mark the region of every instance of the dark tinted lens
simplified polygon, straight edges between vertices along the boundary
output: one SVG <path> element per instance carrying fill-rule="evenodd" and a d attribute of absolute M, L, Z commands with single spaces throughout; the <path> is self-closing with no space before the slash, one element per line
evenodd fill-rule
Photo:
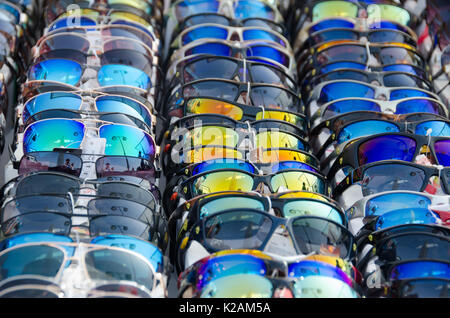
<path fill-rule="evenodd" d="M 450 261 L 450 255 L 448 252 L 450 249 L 450 242 L 448 238 L 422 234 L 408 234 L 406 235 L 401 235 L 385 240 L 377 249 L 377 254 L 381 261 L 387 262 L 404 261 L 425 258 L 439 260 Z"/>
<path fill-rule="evenodd" d="M 325 253 L 345 259 L 349 257 L 353 242 L 351 234 L 343 228 L 325 219 L 319 218 L 301 217 L 293 221 L 292 226 L 293 234 L 298 246 L 304 255 L 314 252 Z"/>
<path fill-rule="evenodd" d="M 343 45 L 339 45 L 328 49 L 327 49 L 317 55 L 317 60 L 320 66 L 321 65 L 336 61 L 352 61 L 361 63 L 365 63 L 367 60 L 367 53 L 366 48 L 362 46 Z"/>
<path fill-rule="evenodd" d="M 187 27 L 195 26 L 195 25 L 208 23 L 221 24 L 219 25 L 229 26 L 230 24 L 229 20 L 224 16 L 211 14 L 206 14 L 200 15 L 201 14 L 189 17 L 184 21 L 184 25 Z"/>
<path fill-rule="evenodd" d="M 368 82 L 368 77 L 365 73 L 361 72 L 357 72 L 356 70 L 346 69 L 348 70 L 339 70 L 331 72 L 322 77 L 320 77 L 321 81 L 326 81 L 337 80 L 346 79 L 359 81 Z"/>
<path fill-rule="evenodd" d="M 141 158 L 117 156 L 100 157 L 96 162 L 96 167 L 97 177 L 99 178 L 116 175 L 126 175 L 133 176 L 151 181 L 155 181 L 155 168 L 148 160 Z"/>
<path fill-rule="evenodd" d="M 99 215 L 112 215 L 125 216 L 133 218 L 139 220 L 153 226 L 153 213 L 150 207 L 145 206 L 136 202 L 127 200 L 119 199 L 106 198 L 104 199 L 94 199 L 89 202 L 88 207 L 88 215 L 92 216 Z M 155 206 L 155 202 L 153 202 L 152 207 L 154 210 Z"/>
<path fill-rule="evenodd" d="M 145 223 L 129 217 L 121 216 L 109 215 L 111 216 L 97 216 L 90 219 L 90 224 L 89 228 L 91 236 L 96 236 L 112 234 L 118 234 L 136 236 L 147 240 L 151 239 L 149 230 L 150 230 L 149 226 Z"/>
<path fill-rule="evenodd" d="M 71 224 L 71 220 L 70 216 L 61 214 L 42 212 L 37 212 L 33 213 L 27 213 L 13 218 L 6 221 L 1 224 L 3 234 L 6 236 L 17 234 L 35 232 L 46 232 L 64 235 L 68 235 L 70 232 Z"/>
<path fill-rule="evenodd" d="M 79 193 L 80 187 L 78 180 L 69 178 L 62 175 L 40 174 L 29 176 L 21 180 L 17 185 L 16 191 L 16 195 L 27 195 L 44 193 L 47 194 L 58 194 L 67 195 L 68 192 L 70 192 L 76 196 Z"/>
<path fill-rule="evenodd" d="M 254 106 L 261 106 L 273 108 L 282 108 L 286 109 L 293 108 L 298 108 L 299 104 L 299 101 L 294 94 L 280 88 L 272 87 L 253 87 L 250 92 L 251 98 Z"/>
<path fill-rule="evenodd" d="M 54 152 L 37 152 L 33 153 L 30 153 L 23 156 L 20 162 L 20 165 L 18 170 L 20 175 L 25 174 L 32 172 L 49 171 L 64 172 L 76 176 L 80 175 L 82 165 L 82 161 L 80 157 L 71 154 Z"/>
<path fill-rule="evenodd" d="M 416 147 L 416 143 L 414 139 L 405 136 L 395 135 L 387 135 L 373 138 L 361 144 L 358 149 L 358 162 L 360 166 L 368 163 L 385 160 L 391 160 L 393 159 L 407 161 L 412 161 Z"/>
<path fill-rule="evenodd" d="M 397 164 L 383 164 L 371 167 L 365 170 L 362 182 L 362 187 L 363 195 L 366 196 L 371 194 L 394 190 L 398 190 L 421 191 L 425 181 L 425 172 L 422 170 L 412 166 Z"/>
<path fill-rule="evenodd" d="M 216 250 L 233 249 L 258 249 L 266 239 L 272 225 L 271 219 L 263 214 L 239 211 L 237 212 L 219 213 L 207 219 L 204 226 L 204 233 L 206 241 L 210 246 Z"/>
<path fill-rule="evenodd" d="M 384 86 L 391 87 L 416 87 L 424 89 L 430 89 L 429 85 L 424 81 L 419 78 L 414 77 L 410 75 L 398 73 L 399 74 L 393 74 L 385 75 L 384 78 L 383 82 Z"/>
<path fill-rule="evenodd" d="M 450 280 L 424 279 L 422 280 L 414 280 L 406 282 L 402 284 L 401 288 L 398 292 L 398 297 L 405 298 L 449 298 Z"/>
<path fill-rule="evenodd" d="M 155 200 L 154 196 L 148 191 L 140 187 L 135 185 L 118 182 L 109 182 L 99 185 L 97 190 L 97 194 L 103 196 L 107 196 L 119 198 L 134 201 L 147 206 L 154 206 Z"/>
<path fill-rule="evenodd" d="M 184 71 L 184 83 L 188 83 L 194 80 L 209 78 L 216 78 L 218 77 L 226 79 L 232 79 L 237 69 L 236 61 L 225 59 L 220 59 L 212 57 L 212 58 L 207 58 L 196 61 L 185 66 Z"/>
<path fill-rule="evenodd" d="M 378 43 L 394 42 L 397 43 L 406 43 L 413 42 L 412 38 L 408 38 L 405 34 L 391 30 L 376 30 L 378 31 L 374 31 L 370 32 L 369 37 L 368 35 L 369 42 Z"/>
<path fill-rule="evenodd" d="M 115 64 L 125 65 L 133 67 L 143 71 L 148 75 L 152 75 L 152 66 L 150 58 L 142 53 L 136 51 L 124 49 L 113 49 L 115 50 L 110 50 L 103 53 L 101 57 L 102 65 Z M 123 74 L 123 76 L 127 74 Z"/>
<path fill-rule="evenodd" d="M 107 249 L 102 249 L 98 250 L 93 250 L 86 253 L 85 260 L 87 267 L 88 274 L 91 279 L 97 280 L 118 281 L 118 280 L 133 281 L 144 286 L 150 290 L 153 290 L 154 278 L 154 273 L 149 264 L 142 259 L 123 251 Z"/>
<path fill-rule="evenodd" d="M 59 298 L 59 296 L 55 293 L 53 291 L 47 290 L 44 288 L 36 288 L 24 287 L 24 289 L 20 289 L 6 290 L 1 294 L 0 298 Z"/>
<path fill-rule="evenodd" d="M 99 115 L 99 119 L 105 121 L 114 123 L 130 125 L 146 131 L 149 132 L 149 128 L 144 122 L 139 119 L 125 114 L 119 113 L 112 113 L 110 114 L 104 114 L 100 116 Z"/>
<path fill-rule="evenodd" d="M 328 30 L 318 33 L 312 35 L 311 37 L 312 43 L 317 44 L 324 42 L 336 40 L 357 40 L 359 36 L 358 36 L 357 32 L 354 31 L 350 29 L 339 29 L 337 30 Z"/>
<path fill-rule="evenodd" d="M 234 101 L 238 96 L 239 87 L 232 83 L 225 82 L 219 81 L 209 80 L 207 81 L 201 82 L 193 84 L 192 83 L 184 87 L 183 92 L 183 97 L 198 96 L 203 96 L 220 98 L 229 100 Z"/>

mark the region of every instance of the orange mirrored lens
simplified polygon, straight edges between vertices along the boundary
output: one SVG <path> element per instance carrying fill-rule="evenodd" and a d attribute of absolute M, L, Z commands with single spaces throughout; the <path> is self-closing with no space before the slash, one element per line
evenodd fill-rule
<path fill-rule="evenodd" d="M 194 149 L 187 152 L 186 157 L 184 163 L 196 163 L 208 160 L 224 158 L 231 159 L 243 159 L 243 154 L 237 150 L 228 148 L 216 147 L 207 147 L 199 149 Z"/>
<path fill-rule="evenodd" d="M 191 99 L 185 105 L 187 113 L 198 114 L 217 114 L 226 116 L 236 120 L 242 119 L 243 115 L 243 110 L 239 107 L 235 105 L 221 101 L 217 100 L 202 98 L 197 98 Z"/>

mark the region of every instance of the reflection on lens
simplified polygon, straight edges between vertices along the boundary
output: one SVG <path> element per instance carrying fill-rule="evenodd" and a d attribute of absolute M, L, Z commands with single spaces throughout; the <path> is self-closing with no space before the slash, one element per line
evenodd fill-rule
<path fill-rule="evenodd" d="M 436 141 L 434 145 L 435 149 L 436 156 L 439 164 L 446 167 L 450 166 L 450 140 L 442 140 L 440 141 Z"/>
<path fill-rule="evenodd" d="M 297 280 L 294 285 L 294 294 L 296 298 L 360 298 L 354 289 L 353 289 L 347 284 L 340 280 L 334 278 L 322 276 L 310 276 L 303 279 Z"/>
<path fill-rule="evenodd" d="M 301 139 L 293 135 L 279 131 L 263 131 L 265 132 L 260 132 L 256 134 L 256 146 L 262 148 L 266 149 L 271 148 L 289 148 L 301 150 L 305 150 L 307 146 Z"/>
<path fill-rule="evenodd" d="M 360 137 L 372 135 L 381 133 L 394 132 L 400 132 L 399 128 L 395 124 L 383 121 L 377 120 L 366 120 L 364 121 L 356 122 L 348 125 L 342 128 L 339 133 L 337 139 L 337 143 L 340 144 L 346 141 L 354 139 Z"/>
<path fill-rule="evenodd" d="M 65 83 L 74 86 L 78 84 L 82 74 L 82 68 L 80 64 L 74 61 L 66 59 L 47 59 L 32 66 L 29 72 L 29 80 L 44 80 Z"/>
<path fill-rule="evenodd" d="M 273 287 L 271 282 L 263 276 L 248 274 L 236 274 L 236 275 L 219 278 L 209 283 L 203 290 L 200 297 L 203 298 L 271 298 L 273 293 Z"/>
<path fill-rule="evenodd" d="M 394 266 L 391 270 L 389 280 L 396 280 L 416 278 L 439 278 L 446 279 L 450 277 L 450 264 L 442 262 L 434 261 L 414 261 L 400 264 Z"/>
<path fill-rule="evenodd" d="M 208 113 L 224 115 L 234 119 L 238 120 L 242 119 L 243 114 L 243 110 L 239 107 L 229 103 L 224 102 L 217 100 L 202 98 L 197 98 L 191 99 L 186 103 L 186 112 L 194 114 L 203 114 Z"/>
<path fill-rule="evenodd" d="M 185 138 L 188 147 L 205 146 L 225 146 L 234 148 L 238 145 L 239 137 L 238 132 L 234 129 L 218 126 L 204 126 L 200 127 L 196 127 L 190 130 L 188 134 Z"/>
<path fill-rule="evenodd" d="M 291 200 L 285 204 L 283 208 L 283 216 L 287 218 L 291 217 L 300 216 L 316 216 L 324 218 L 329 219 L 337 223 L 344 225 L 344 221 L 341 213 L 337 210 L 331 206 L 320 202 L 305 200 Z"/>
<path fill-rule="evenodd" d="M 277 174 L 271 178 L 271 185 L 274 192 L 279 192 L 280 188 L 285 190 L 283 191 L 292 190 L 296 190 L 314 192 L 322 194 L 326 194 L 326 191 L 324 181 L 317 176 L 310 173 L 299 171 L 286 171 Z"/>
<path fill-rule="evenodd" d="M 358 17 L 358 6 L 350 2 L 344 1 L 327 1 L 325 2 L 316 4 L 313 8 L 313 14 L 312 21 L 314 22 L 323 19 L 333 17 Z"/>
<path fill-rule="evenodd" d="M 381 136 L 373 138 L 361 144 L 358 150 L 358 163 L 362 165 L 373 162 L 385 160 L 399 160 L 411 162 L 415 153 L 416 147 L 416 142 L 411 138 L 404 136 L 389 135 L 385 136 Z"/>
<path fill-rule="evenodd" d="M 255 120 L 268 119 L 273 119 L 287 122 L 295 125 L 305 130 L 307 129 L 306 126 L 307 125 L 305 119 L 297 115 L 291 113 L 280 111 L 266 111 L 265 109 L 265 111 L 257 113 L 256 116 Z"/>
<path fill-rule="evenodd" d="M 449 296 L 448 292 L 450 289 L 450 281 L 448 280 L 427 279 L 409 281 L 403 285 L 401 290 L 399 292 L 399 297 L 404 298 L 448 298 Z"/>
<path fill-rule="evenodd" d="M 224 158 L 222 159 L 216 159 L 203 162 L 197 165 L 192 172 L 192 176 L 205 172 L 211 171 L 219 169 L 237 169 L 253 173 L 255 172 L 255 167 L 249 162 L 239 160 L 235 159 L 230 159 Z"/>
<path fill-rule="evenodd" d="M 432 211 L 428 209 L 418 208 L 410 208 L 408 209 L 403 209 L 390 211 L 385 213 L 378 218 L 375 225 L 376 230 L 387 228 L 394 226 L 406 224 L 440 224 L 440 220 Z"/>
<path fill-rule="evenodd" d="M 422 135 L 427 136 L 425 135 L 434 136 L 450 136 L 450 123 L 448 122 L 436 120 L 431 120 L 419 124 L 417 125 L 415 130 L 415 134 Z"/>
<path fill-rule="evenodd" d="M 236 196 L 237 197 L 232 197 L 226 196 L 228 197 L 221 198 L 219 197 L 202 205 L 200 212 L 200 218 L 206 217 L 218 212 L 230 209 L 243 208 L 243 209 L 247 208 L 256 209 L 263 211 L 265 210 L 264 205 L 261 201 L 254 199 L 246 197 L 242 197 Z"/>
<path fill-rule="evenodd" d="M 365 209 L 365 216 L 377 216 L 382 215 L 387 212 L 401 209 L 414 208 L 425 208 L 431 204 L 431 200 L 423 195 L 410 193 L 389 193 L 378 196 L 367 201 Z"/>
<path fill-rule="evenodd" d="M 298 151 L 285 149 L 277 149 L 275 150 L 264 150 L 258 153 L 258 161 L 262 163 L 269 163 L 287 161 L 297 161 L 305 163 L 315 167 L 317 166 L 317 160 L 312 157 L 306 153 L 303 153 Z"/>
<path fill-rule="evenodd" d="M 189 150 L 186 152 L 185 156 L 181 155 L 181 161 L 184 163 L 198 163 L 209 160 L 223 158 L 238 159 L 242 160 L 244 155 L 236 149 L 229 148 L 217 147 L 211 146 L 213 147 L 205 147 Z"/>
<path fill-rule="evenodd" d="M 197 178 L 194 182 L 193 187 L 193 191 L 195 195 L 207 194 L 209 193 L 225 191 L 251 191 L 253 187 L 253 179 L 250 175 L 235 171 L 219 171 L 217 172 L 213 172 Z"/>
<path fill-rule="evenodd" d="M 410 16 L 407 10 L 397 6 L 385 4 L 370 4 L 367 9 L 368 18 L 376 20 L 376 21 L 385 20 L 395 21 L 403 25 L 407 26 L 410 21 Z"/>

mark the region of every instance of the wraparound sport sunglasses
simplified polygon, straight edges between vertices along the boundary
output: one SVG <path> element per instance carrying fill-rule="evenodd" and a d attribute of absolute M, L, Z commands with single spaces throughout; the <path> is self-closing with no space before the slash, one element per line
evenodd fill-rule
<path fill-rule="evenodd" d="M 278 67 L 265 63 L 230 57 L 220 56 L 208 56 L 208 55 L 190 59 L 184 63 L 178 65 L 176 75 L 170 78 L 166 76 L 166 82 L 171 81 L 167 86 L 170 90 L 179 85 L 183 85 L 196 80 L 211 78 L 219 78 L 233 80 L 237 80 L 241 82 L 246 82 L 248 81 L 256 83 L 277 84 L 296 92 L 297 86 L 295 79 Z"/>
<path fill-rule="evenodd" d="M 446 167 L 450 167 L 450 136 L 444 137 L 427 136 L 405 133 L 384 133 L 360 138 L 352 143 L 348 144 L 333 164 L 328 173 L 329 179 L 333 178 L 340 169 L 347 167 L 351 169 L 356 169 L 363 165 L 384 160 L 399 160 L 409 162 L 413 162 L 416 157 L 421 154 L 426 154 L 431 162 Z"/>

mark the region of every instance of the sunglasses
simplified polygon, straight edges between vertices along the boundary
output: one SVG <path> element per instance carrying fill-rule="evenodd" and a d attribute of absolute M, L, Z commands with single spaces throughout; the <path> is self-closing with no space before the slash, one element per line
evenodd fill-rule
<path fill-rule="evenodd" d="M 417 51 L 416 47 L 405 43 L 388 42 L 384 43 L 361 43 L 357 41 L 345 40 L 337 40 L 319 44 L 304 51 L 298 56 L 297 61 L 299 76 L 303 75 L 312 69 L 329 63 L 347 61 L 355 62 L 363 64 L 376 65 L 380 65 L 407 64 L 416 66 L 425 69 L 426 67 L 426 62 L 423 56 Z"/>
<path fill-rule="evenodd" d="M 70 192 L 74 199 L 86 192 L 100 196 L 113 197 L 131 200 L 146 206 L 153 206 L 160 198 L 159 189 L 153 184 L 146 180 L 130 176 L 111 176 L 94 180 L 84 180 L 64 173 L 56 172 L 35 172 L 35 173 L 19 176 L 10 180 L 2 188 L 2 201 L 15 197 L 29 195 L 49 194 L 56 195 L 66 195 Z"/>
<path fill-rule="evenodd" d="M 322 133 L 321 137 L 322 141 L 312 137 L 311 144 L 315 150 L 315 154 L 322 159 L 326 151 L 328 152 L 334 150 L 334 147 L 358 138 L 381 133 L 392 132 L 409 132 L 413 134 L 422 135 L 439 136 L 450 136 L 450 121 L 444 117 L 426 113 L 417 113 L 406 115 L 397 115 L 385 114 L 376 112 L 356 111 L 336 116 L 328 120 L 321 122 L 318 126 L 314 127 L 312 135 L 317 136 Z"/>
<path fill-rule="evenodd" d="M 279 172 L 263 176 L 235 169 L 222 169 L 213 171 L 205 172 L 189 178 L 180 184 L 179 188 L 181 193 L 187 199 L 203 194 L 208 194 L 223 191 L 253 191 L 259 188 L 260 183 L 264 183 L 272 193 L 279 191 L 296 190 L 308 191 L 327 195 L 328 190 L 326 179 L 320 174 L 305 170 L 299 169 L 290 169 L 279 171 Z"/>
<path fill-rule="evenodd" d="M 281 262 L 275 260 L 271 257 L 257 250 L 234 250 L 230 251 L 221 251 L 200 259 L 190 266 L 179 275 L 178 286 L 179 294 L 184 294 L 189 287 L 193 295 L 197 295 L 210 283 L 220 278 L 238 274 L 252 274 L 267 277 L 281 277 L 286 271 L 285 265 Z"/>
<path fill-rule="evenodd" d="M 309 13 L 313 22 L 319 21 L 323 19 L 338 17 L 356 18 L 360 17 L 360 9 L 363 9 L 367 16 L 367 19 L 377 21 L 384 20 L 395 21 L 402 25 L 408 26 L 413 25 L 416 23 L 417 18 L 407 10 L 397 5 L 378 3 L 357 3 L 345 1 L 321 1 L 316 3 L 312 6 L 312 10 Z"/>
<path fill-rule="evenodd" d="M 169 69 L 174 69 L 179 61 L 186 57 L 194 57 L 207 54 L 216 56 L 235 57 L 243 58 L 253 61 L 265 63 L 276 66 L 281 65 L 291 72 L 295 69 L 295 61 L 291 50 L 287 49 L 275 44 L 267 43 L 256 41 L 247 42 L 243 43 L 216 39 L 203 39 L 188 44 L 175 51 L 171 56 L 169 61 L 170 67 Z M 172 70 L 170 74 L 174 74 L 176 72 Z"/>
<path fill-rule="evenodd" d="M 95 237 L 88 242 L 91 244 L 109 246 L 113 246 L 131 250 L 142 255 L 150 262 L 157 272 L 163 272 L 167 266 L 163 253 L 155 244 L 130 235 L 111 234 L 109 235 Z M 44 242 L 51 243 L 75 243 L 71 237 L 53 233 L 37 232 L 32 233 L 18 234 L 5 239 L 4 239 L 0 245 L 0 251 L 20 245 L 30 243 L 40 243 Z"/>
<path fill-rule="evenodd" d="M 304 114 L 283 109 L 264 107 L 259 107 L 242 104 L 234 102 L 230 102 L 224 99 L 219 98 L 201 97 L 189 97 L 182 100 L 180 107 L 175 107 L 168 110 L 168 118 L 176 117 L 181 118 L 192 115 L 209 114 L 219 116 L 224 116 L 241 122 L 262 120 L 267 119 L 282 121 L 298 126 L 303 131 L 308 131 L 308 122 Z"/>
<path fill-rule="evenodd" d="M 391 282 L 384 292 L 383 296 L 391 298 L 448 298 L 448 291 L 450 287 L 450 279 L 424 278 L 417 278 L 415 279 L 405 279 Z"/>
<path fill-rule="evenodd" d="M 219 24 L 209 23 L 205 23 L 184 29 L 171 43 L 171 49 L 173 50 L 181 48 L 183 46 L 195 41 L 202 39 L 210 38 L 231 41 L 238 41 L 242 42 L 258 40 L 259 41 L 265 41 L 279 45 L 285 48 L 291 48 L 288 40 L 280 34 L 272 30 L 259 27 L 244 27 L 224 26 Z"/>
<path fill-rule="evenodd" d="M 331 179 L 341 169 L 345 167 L 349 167 L 354 170 L 363 165 L 384 160 L 399 160 L 409 162 L 413 162 L 419 154 L 424 154 L 429 156 L 429 160 L 445 167 L 450 166 L 449 157 L 450 152 L 449 150 L 450 142 L 449 137 L 426 136 L 406 133 L 384 133 L 363 137 L 348 144 L 331 166 L 328 175 Z"/>
<path fill-rule="evenodd" d="M 40 94 L 28 99 L 23 105 L 21 114 L 22 122 L 25 123 L 34 115 L 47 110 L 70 110 L 74 111 L 83 110 L 91 110 L 91 106 L 87 109 L 85 105 L 87 102 L 90 106 L 93 104 L 93 111 L 97 112 L 112 113 L 122 113 L 138 119 L 145 123 L 149 127 L 153 127 L 155 119 L 151 108 L 137 100 L 125 96 L 108 94 L 109 95 L 98 93 L 92 100 L 87 96 L 81 93 L 73 92 L 55 91 Z"/>
<path fill-rule="evenodd" d="M 307 110 L 311 115 L 316 113 L 318 109 L 325 104 L 331 102 L 336 102 L 336 100 L 350 97 L 357 98 L 382 99 L 389 101 L 393 101 L 405 98 L 418 97 L 422 97 L 434 99 L 440 102 L 440 98 L 432 92 L 418 88 L 404 87 L 386 87 L 369 84 L 362 82 L 350 80 L 335 80 L 321 83 L 314 88 L 307 100 Z"/>
<path fill-rule="evenodd" d="M 20 23 L 21 19 L 20 19 L 23 10 L 17 5 L 11 2 L 7 1 L 0 1 L 0 10 L 2 10 L 2 14 L 4 18 L 6 18 L 7 21 L 12 23 L 16 25 L 20 25 Z"/>
<path fill-rule="evenodd" d="M 65 270 L 73 260 L 78 260 L 83 270 L 83 272 L 88 282 L 92 282 L 105 280 L 112 280 L 116 281 L 118 277 L 141 284 L 151 291 L 155 290 L 157 286 L 163 284 L 162 274 L 156 272 L 151 263 L 144 257 L 136 252 L 121 248 L 109 246 L 99 246 L 90 244 L 78 243 L 27 243 L 4 250 L 0 254 L 0 261 L 3 274 L 1 278 L 4 279 L 24 274 L 23 273 L 40 275 L 55 281 L 59 281 Z M 112 269 L 108 264 L 120 261 L 123 266 Z M 77 251 L 79 256 L 75 256 L 75 250 Z"/>
<path fill-rule="evenodd" d="M 167 87 L 171 90 L 178 85 L 183 85 L 198 80 L 212 78 L 219 78 L 231 80 L 237 80 L 241 82 L 245 82 L 249 81 L 255 83 L 277 84 L 293 91 L 297 91 L 297 85 L 295 80 L 290 75 L 280 68 L 266 63 L 262 63 L 255 61 L 249 61 L 245 59 L 239 59 L 231 57 L 221 56 L 201 56 L 196 58 L 190 59 L 183 63 L 178 64 L 176 74 L 171 79 Z"/>
<path fill-rule="evenodd" d="M 120 156 L 93 156 L 93 158 L 89 158 L 89 155 L 80 154 L 66 151 L 40 151 L 38 152 L 31 152 L 23 155 L 20 161 L 13 162 L 14 167 L 18 170 L 18 175 L 23 175 L 35 172 L 60 172 L 72 175 L 78 177 L 82 175 L 84 165 L 90 166 L 91 162 L 95 164 L 96 178 L 104 178 L 112 176 L 131 176 L 147 180 L 154 184 L 159 177 L 159 171 L 152 162 L 143 158 Z M 82 158 L 87 155 L 88 159 Z"/>
<path fill-rule="evenodd" d="M 353 237 L 344 226 L 327 219 L 313 216 L 292 217 L 287 219 L 277 217 L 262 211 L 250 209 L 233 209 L 220 212 L 202 219 L 183 233 L 184 237 L 179 243 L 178 261 L 182 260 L 193 241 L 200 243 L 205 250 L 211 253 L 223 250 L 236 249 L 254 249 L 279 255 L 306 255 L 313 252 L 337 256 L 343 259 L 352 259 L 354 242 Z M 277 229 L 280 225 L 284 225 L 284 235 L 292 239 L 282 249 L 274 247 L 272 241 Z M 187 244 L 180 242 L 187 240 Z"/>
<path fill-rule="evenodd" d="M 387 278 L 391 281 L 416 278 L 427 278 L 450 279 L 450 262 L 446 262 L 434 260 L 410 260 L 408 261 L 399 262 L 391 266 L 387 271 Z"/>
<path fill-rule="evenodd" d="M 302 103 L 298 95 L 292 91 L 277 85 L 243 82 L 221 79 L 205 79 L 190 82 L 169 93 L 164 106 L 166 110 L 171 108 L 180 107 L 185 98 L 194 97 L 201 97 L 218 98 L 226 100 L 232 103 L 236 102 L 253 106 L 261 106 L 271 108 L 279 108 L 290 109 L 298 111 L 301 109 Z"/>
<path fill-rule="evenodd" d="M 377 83 L 381 86 L 392 87 L 414 87 L 431 91 L 435 91 L 430 81 L 406 72 L 389 71 L 383 72 L 370 72 L 361 70 L 341 68 L 330 72 L 313 77 L 310 81 L 303 81 L 304 85 L 302 88 L 302 95 L 307 96 L 313 88 L 321 83 L 330 81 L 347 79 L 367 83 Z"/>
<path fill-rule="evenodd" d="M 48 151 L 53 151 L 54 148 L 80 148 L 83 143 L 87 130 L 92 128 L 88 126 L 89 120 L 78 121 L 73 119 L 56 118 L 54 119 L 47 119 L 35 122 L 28 126 L 24 131 L 22 144 L 24 155 L 31 152 Z M 116 155 L 143 158 L 152 161 L 156 155 L 156 149 L 155 142 L 152 136 L 143 130 L 132 126 L 121 124 L 114 124 L 106 122 L 98 122 L 100 127 L 92 129 L 96 130 L 100 138 L 106 138 L 105 151 L 104 155 Z"/>
<path fill-rule="evenodd" d="M 213 13 L 200 13 L 196 14 L 190 15 L 180 22 L 178 27 L 175 33 L 178 34 L 180 30 L 184 30 L 188 28 L 202 24 L 212 23 L 224 26 L 247 27 L 257 27 L 270 29 L 280 34 L 285 36 L 287 35 L 286 26 L 282 23 L 277 23 L 271 19 L 256 17 L 251 16 L 246 18 L 231 18 L 223 14 Z"/>

